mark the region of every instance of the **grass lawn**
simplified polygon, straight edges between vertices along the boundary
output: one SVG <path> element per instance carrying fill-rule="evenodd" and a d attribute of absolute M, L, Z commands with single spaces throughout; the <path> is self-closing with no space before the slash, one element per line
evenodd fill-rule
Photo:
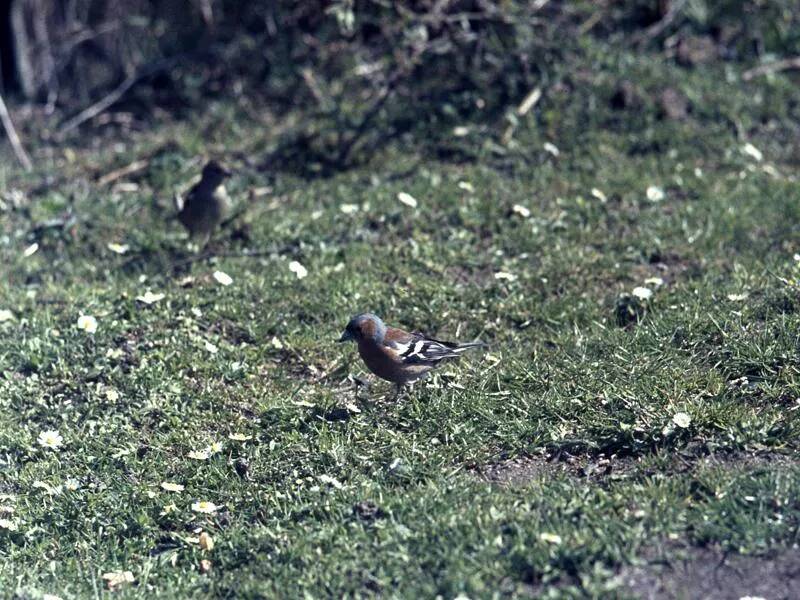
<path fill-rule="evenodd" d="M 685 68 L 663 58 L 587 44 L 579 64 L 547 88 L 540 104 L 500 143 L 502 130 L 479 122 L 431 144 L 412 138 L 394 140 L 362 167 L 322 179 L 248 168 L 239 156 L 259 153 L 272 142 L 270 130 L 236 105 L 213 102 L 192 120 L 33 149 L 38 171 L 26 176 L 6 154 L 0 170 L 0 492 L 0 596 L 83 598 L 108 594 L 104 573 L 131 571 L 134 581 L 113 586 L 115 598 L 240 598 L 348 596 L 420 597 L 635 597 L 670 582 L 656 567 L 666 561 L 704 564 L 725 553 L 743 560 L 798 562 L 800 391 L 800 235 L 799 147 L 800 91 L 788 73 L 742 82 L 735 64 Z M 371 309 L 391 324 L 465 341 L 480 338 L 491 346 L 442 369 L 401 402 L 392 402 L 390 384 L 356 385 L 367 376 L 354 348 L 333 343 L 353 313 Z M 173 189 L 195 176 L 207 154 L 223 156 L 238 170 L 228 191 L 247 212 L 241 223 L 212 240 L 213 253 L 193 254 L 170 212 Z M 661 93 L 669 87 L 686 97 L 690 109 L 684 118 L 665 117 Z M 107 185 L 97 179 L 144 156 L 150 166 Z M 622 80 L 635 82 L 636 105 L 612 106 Z M 759 595 L 764 576 L 738 583 L 737 596 Z M 39 444 L 39 435 L 54 429 L 64 440 L 56 450 Z M 97 319 L 94 334 L 77 326 L 81 314 Z M 397 201 L 399 191 L 418 199 L 416 209 Z M 293 260 L 308 270 L 303 279 L 288 267 Z M 201 531 L 213 538 L 213 549 L 201 548 Z"/>

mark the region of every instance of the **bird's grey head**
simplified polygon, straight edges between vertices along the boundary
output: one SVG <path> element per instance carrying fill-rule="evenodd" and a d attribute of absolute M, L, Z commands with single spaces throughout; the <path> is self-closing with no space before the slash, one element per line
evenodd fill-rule
<path fill-rule="evenodd" d="M 202 176 L 203 181 L 211 182 L 217 185 L 232 175 L 232 173 L 215 160 L 211 160 L 203 167 Z"/>
<path fill-rule="evenodd" d="M 383 341 L 386 331 L 386 327 L 382 320 L 377 316 L 371 313 L 363 313 L 353 317 L 349 322 L 338 342 L 353 341 L 357 342 L 366 339 L 368 339 L 379 343 Z"/>

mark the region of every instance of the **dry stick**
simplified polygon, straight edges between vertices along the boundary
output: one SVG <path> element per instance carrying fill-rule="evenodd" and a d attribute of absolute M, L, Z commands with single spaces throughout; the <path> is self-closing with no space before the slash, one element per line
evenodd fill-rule
<path fill-rule="evenodd" d="M 800 69 L 800 57 L 794 57 L 776 61 L 763 65 L 752 68 L 744 72 L 742 76 L 743 80 L 748 81 L 758 76 L 764 75 L 781 71 L 793 69 Z"/>
<path fill-rule="evenodd" d="M 29 157 L 23 147 L 12 121 L 6 105 L 0 93 L 0 117 L 7 136 L 14 152 L 18 160 L 26 171 L 31 171 L 33 166 Z"/>
<path fill-rule="evenodd" d="M 536 87 L 530 92 L 529 92 L 516 109 L 516 114 L 520 117 L 524 117 L 529 111 L 537 105 L 541 98 L 543 93 L 541 87 Z M 516 121 L 511 121 L 501 137 L 501 142 L 503 145 L 507 145 L 511 142 L 514 133 L 517 127 Z"/>
<path fill-rule="evenodd" d="M 119 100 L 140 78 L 136 76 L 129 76 L 119 85 L 102 99 L 82 111 L 62 124 L 57 133 L 57 137 L 62 137 L 70 131 L 76 128 L 86 121 L 89 120 L 103 112 Z"/>
<path fill-rule="evenodd" d="M 688 0 L 674 0 L 670 4 L 668 11 L 662 19 L 649 27 L 641 34 L 635 37 L 636 43 L 642 44 L 647 42 L 658 36 L 672 24 L 684 7 Z"/>
<path fill-rule="evenodd" d="M 403 76 L 413 71 L 419 58 L 431 47 L 427 45 L 420 48 L 416 48 L 409 58 L 410 68 L 407 73 L 404 69 L 400 67 L 393 73 L 388 78 L 384 86 L 377 94 L 377 99 L 373 102 L 372 106 L 367 109 L 361 121 L 349 139 L 343 143 L 336 161 L 340 165 L 345 163 L 348 159 L 354 147 L 364 135 L 375 117 L 379 114 L 382 108 L 394 91 L 396 86 Z"/>
<path fill-rule="evenodd" d="M 304 81 L 318 105 L 325 107 L 328 103 L 313 72 L 310 68 L 303 68 L 301 71 L 301 75 Z"/>
<path fill-rule="evenodd" d="M 139 171 L 145 169 L 149 164 L 149 160 L 137 160 L 121 168 L 112 171 L 99 178 L 97 182 L 99 186 L 103 186 L 115 181 L 118 179 Z"/>
<path fill-rule="evenodd" d="M 77 31 L 62 39 L 56 38 L 53 41 L 56 45 L 58 49 L 59 59 L 56 65 L 56 72 L 60 72 L 67 64 L 71 60 L 73 51 L 82 44 L 114 31 L 123 27 L 123 23 L 117 20 L 103 23 L 97 26 L 93 29 L 84 29 Z M 38 44 L 34 44 L 33 51 L 39 51 Z"/>
<path fill-rule="evenodd" d="M 579 35 L 585 35 L 590 31 L 604 18 L 605 14 L 601 9 L 596 9 L 594 13 L 580 25 L 579 30 Z"/>
<path fill-rule="evenodd" d="M 355 131 L 350 138 L 343 143 L 338 156 L 337 162 L 342 165 L 347 161 L 353 148 L 356 144 L 364 135 L 372 121 L 378 114 L 383 106 L 390 96 L 394 88 L 394 84 L 387 84 L 378 94 L 378 98 L 366 112 L 360 124 L 356 127 Z"/>
<path fill-rule="evenodd" d="M 168 68 L 184 57 L 182 55 L 160 60 L 142 69 L 137 73 L 129 76 L 113 90 L 104 97 L 65 122 L 58 129 L 57 136 L 62 137 L 66 134 L 79 126 L 86 121 L 93 118 L 106 110 L 124 96 L 126 92 L 141 80 L 160 71 Z"/>

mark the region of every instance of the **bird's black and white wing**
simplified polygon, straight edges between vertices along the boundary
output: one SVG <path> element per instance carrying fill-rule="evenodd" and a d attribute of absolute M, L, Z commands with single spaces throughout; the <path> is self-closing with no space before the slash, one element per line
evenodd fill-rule
<path fill-rule="evenodd" d="M 399 359 L 405 364 L 414 364 L 435 366 L 442 360 L 459 357 L 462 352 L 470 348 L 482 345 L 477 343 L 458 344 L 434 339 L 417 332 L 412 333 L 390 328 L 385 338 L 387 343 L 394 351 Z"/>

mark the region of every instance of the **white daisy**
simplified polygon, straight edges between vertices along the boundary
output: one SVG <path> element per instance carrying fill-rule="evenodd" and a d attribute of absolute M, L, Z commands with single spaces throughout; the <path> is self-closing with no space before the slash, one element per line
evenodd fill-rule
<path fill-rule="evenodd" d="M 606 202 L 607 201 L 607 197 L 605 193 L 601 190 L 598 188 L 592 188 L 591 193 L 594 197 L 602 202 Z"/>
<path fill-rule="evenodd" d="M 746 143 L 742 148 L 742 152 L 752 158 L 758 162 L 763 161 L 763 154 L 760 150 L 750 143 Z"/>
<path fill-rule="evenodd" d="M 529 209 L 523 205 L 515 204 L 512 208 L 513 213 L 517 214 L 523 218 L 527 218 L 530 217 L 531 213 Z"/>
<path fill-rule="evenodd" d="M 289 270 L 294 273 L 295 273 L 298 279 L 303 279 L 308 275 L 308 271 L 302 264 L 297 261 L 291 261 L 289 264 Z"/>
<path fill-rule="evenodd" d="M 562 544 L 562 539 L 559 535 L 551 533 L 542 532 L 539 537 L 542 541 L 556 545 Z"/>
<path fill-rule="evenodd" d="M 471 193 L 475 191 L 474 187 L 470 182 L 466 181 L 459 181 L 458 184 L 458 188 Z"/>
<path fill-rule="evenodd" d="M 419 202 L 411 195 L 405 192 L 401 192 L 397 194 L 397 199 L 402 203 L 412 208 L 416 208 Z"/>
<path fill-rule="evenodd" d="M 684 412 L 679 412 L 674 414 L 672 420 L 675 425 L 681 428 L 688 428 L 691 422 L 691 416 Z"/>
<path fill-rule="evenodd" d="M 515 281 L 517 277 L 511 273 L 501 271 L 495 273 L 494 276 L 497 280 Z"/>
<path fill-rule="evenodd" d="M 192 511 L 205 514 L 212 514 L 216 512 L 219 507 L 215 503 L 208 501 L 197 501 L 191 505 Z"/>
<path fill-rule="evenodd" d="M 333 477 L 326 474 L 322 474 L 317 478 L 322 482 L 328 484 L 337 489 L 343 489 L 343 484 L 339 480 Z"/>
<path fill-rule="evenodd" d="M 9 531 L 16 531 L 18 527 L 15 521 L 7 519 L 0 519 L 0 529 L 5 529 Z"/>
<path fill-rule="evenodd" d="M 213 274 L 213 278 L 220 284 L 224 286 L 228 286 L 233 283 L 233 279 L 227 274 L 221 271 L 215 271 Z"/>
<path fill-rule="evenodd" d="M 96 318 L 92 316 L 88 315 L 81 315 L 77 321 L 77 327 L 82 330 L 90 334 L 93 334 L 97 331 L 98 325 Z"/>
<path fill-rule="evenodd" d="M 543 149 L 555 157 L 558 157 L 560 154 L 560 150 L 553 144 L 549 142 L 545 142 L 543 146 Z"/>
<path fill-rule="evenodd" d="M 128 245 L 111 242 L 107 244 L 107 248 L 112 252 L 122 255 L 128 252 L 129 249 Z"/>
<path fill-rule="evenodd" d="M 183 485 L 175 483 L 169 482 L 161 482 L 160 487 L 166 491 L 178 493 L 183 491 L 185 489 Z"/>
<path fill-rule="evenodd" d="M 145 304 L 150 305 L 160 301 L 165 297 L 165 293 L 154 293 L 148 290 L 144 294 L 137 297 L 136 300 Z"/>
<path fill-rule="evenodd" d="M 43 447 L 51 450 L 55 450 L 61 447 L 63 443 L 63 439 L 59 432 L 55 430 L 47 430 L 40 433 L 36 441 Z"/>
<path fill-rule="evenodd" d="M 187 456 L 192 459 L 197 460 L 208 460 L 211 456 L 211 451 L 207 448 L 200 451 L 194 450 L 190 451 Z"/>
<path fill-rule="evenodd" d="M 663 189 L 657 186 L 649 186 L 646 190 L 646 195 L 649 200 L 653 202 L 658 202 L 664 199 L 665 193 Z"/>

